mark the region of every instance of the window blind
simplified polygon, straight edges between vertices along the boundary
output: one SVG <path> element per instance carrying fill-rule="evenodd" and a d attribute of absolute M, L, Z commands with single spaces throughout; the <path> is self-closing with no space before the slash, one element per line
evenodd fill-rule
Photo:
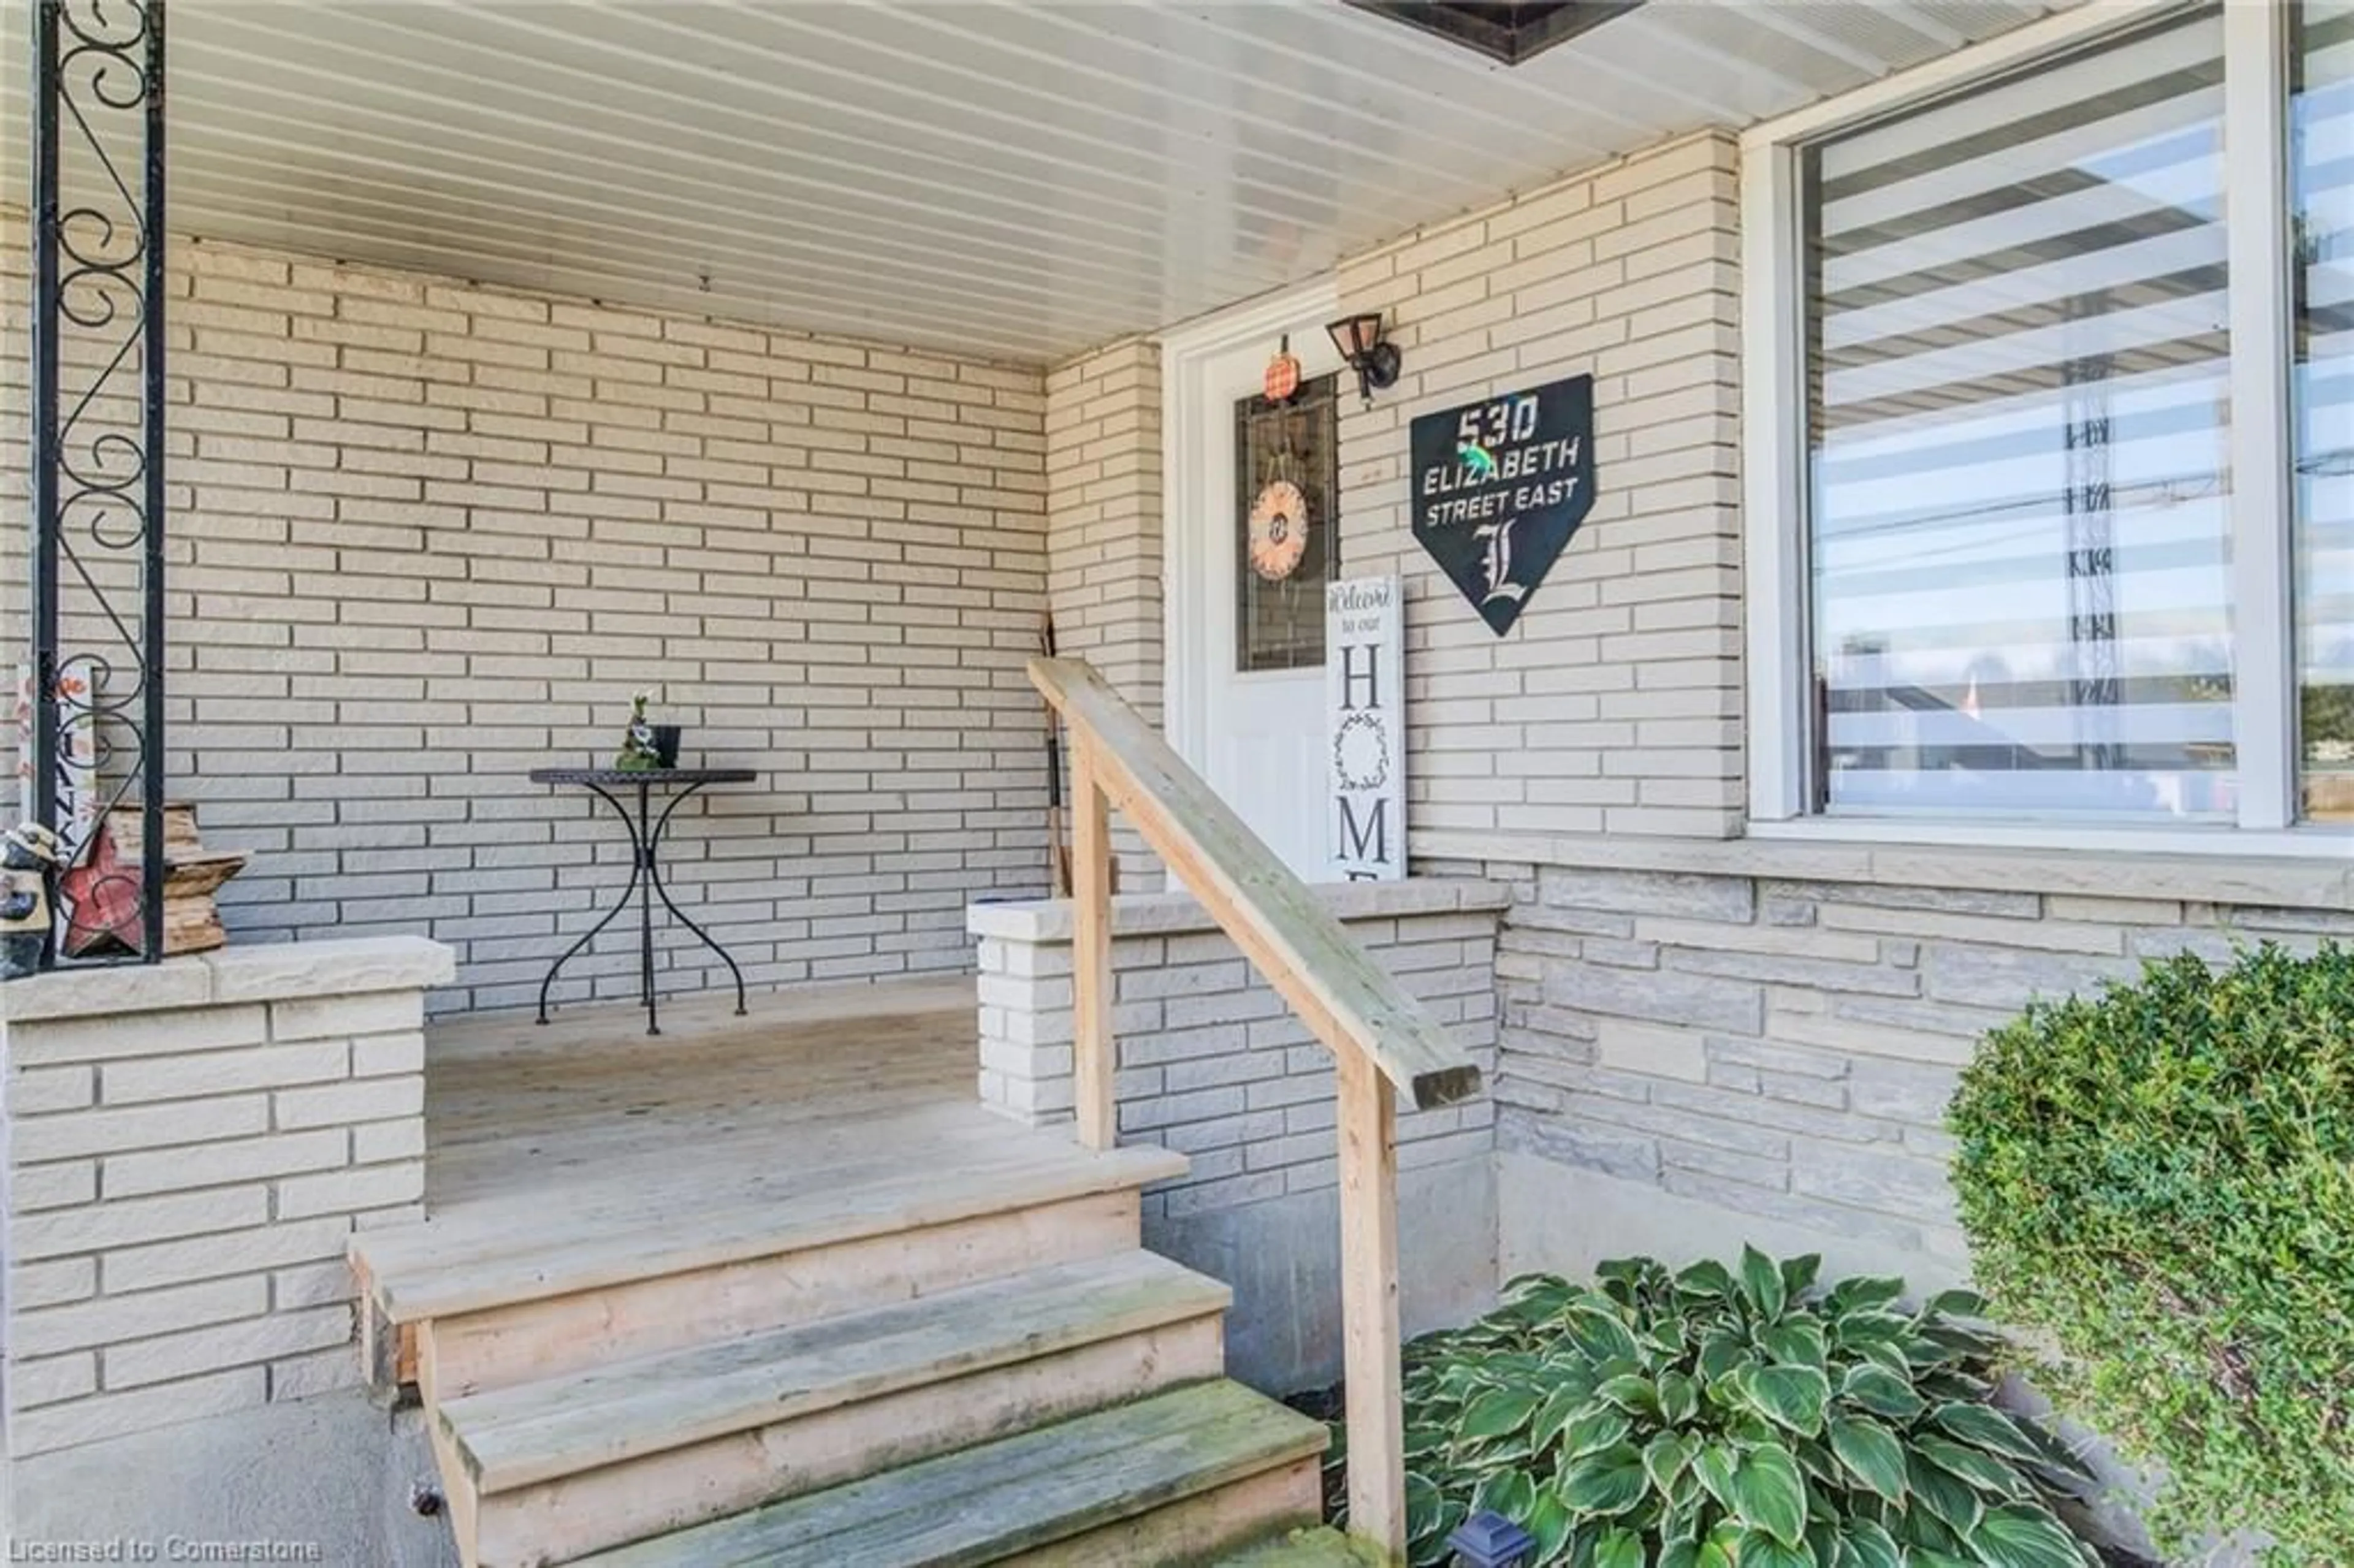
<path fill-rule="evenodd" d="M 2227 814 L 2233 810 L 2232 646 L 2227 524 L 2227 323 L 2220 23 L 2211 12 L 1815 146 L 1807 164 L 1810 604 L 1820 803 L 1829 810 Z"/>
<path fill-rule="evenodd" d="M 2301 744 L 2305 813 L 2317 820 L 2354 821 L 2354 4 L 2348 0 L 2310 0 L 2301 8 L 2296 90 L 2292 101 L 2292 242 L 2296 287 L 2293 393 Z"/>

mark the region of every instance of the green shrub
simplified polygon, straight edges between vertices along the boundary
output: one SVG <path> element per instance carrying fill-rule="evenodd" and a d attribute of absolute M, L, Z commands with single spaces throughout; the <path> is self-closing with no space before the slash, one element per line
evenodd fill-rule
<path fill-rule="evenodd" d="M 2271 1563 L 2305 1565 L 2354 1561 L 2354 954 L 2333 947 L 2303 959 L 2268 945 L 2219 971 L 2190 956 L 2147 966 L 2142 980 L 2092 999 L 2039 1005 L 1988 1037 L 1964 1075 L 1949 1118 L 1959 1144 L 1954 1177 L 1978 1277 L 2003 1320 L 2042 1331 L 2058 1351 L 2038 1377 L 2070 1414 L 2110 1436 L 2132 1457 L 2161 1461 L 2168 1478 L 2147 1518 L 2160 1544 L 2178 1551 L 2211 1533 L 2253 1528 L 2272 1537 Z"/>
<path fill-rule="evenodd" d="M 1447 1561 L 1446 1537 L 1472 1510 L 1494 1509 L 1522 1522 L 1539 1541 L 1538 1563 L 1607 1568 L 2077 1568 L 2094 1561 L 2048 1510 L 2049 1487 L 2074 1467 L 2051 1437 L 1988 1405 L 1991 1340 L 1955 1319 L 1980 1309 L 1974 1295 L 1948 1292 L 1915 1312 L 1900 1309 L 1901 1279 L 1856 1277 L 1818 1293 L 1814 1256 L 1777 1264 L 1750 1248 L 1736 1270 L 1705 1261 L 1674 1275 L 1649 1258 L 1604 1264 L 1596 1288 L 1535 1275 L 1511 1283 L 1503 1308 L 1463 1330 L 1423 1338 L 1408 1347 L 1405 1383 L 1410 1559 L 1416 1566 Z"/>

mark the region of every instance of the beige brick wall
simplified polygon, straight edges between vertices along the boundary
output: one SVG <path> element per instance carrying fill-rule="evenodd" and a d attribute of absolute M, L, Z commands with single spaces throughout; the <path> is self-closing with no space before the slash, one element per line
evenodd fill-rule
<path fill-rule="evenodd" d="M 1382 311 L 1404 355 L 1402 380 L 1369 405 L 1344 397 L 1341 420 L 1341 556 L 1349 576 L 1399 572 L 1407 586 L 1410 817 L 1417 828 L 1729 837 L 1740 830 L 1743 797 L 1739 601 L 1736 150 L 1729 137 L 1694 135 L 1564 179 L 1491 209 L 1427 228 L 1341 264 L 1342 309 Z M 1062 366 L 1048 376 L 1050 591 L 1065 646 L 1096 660 L 1147 712 L 1158 717 L 1162 686 L 1160 377 L 1152 344 L 1128 340 Z M 1596 376 L 1597 503 L 1511 633 L 1494 637 L 1411 535 L 1406 427 L 1419 414 L 1582 373 Z"/>
<path fill-rule="evenodd" d="M 1061 652 L 1090 661 L 1123 696 L 1157 726 L 1162 717 L 1164 680 L 1163 503 L 1161 356 L 1157 343 L 1131 337 L 1052 369 L 1046 377 L 1047 595 Z M 1166 874 L 1130 830 L 1115 821 L 1115 844 L 1122 888 L 1140 890 L 1162 886 Z"/>
<path fill-rule="evenodd" d="M 1113 952 L 1119 1140 L 1158 1143 L 1189 1156 L 1189 1172 L 1146 1192 L 1147 1219 L 1177 1219 L 1332 1187 L 1336 1181 L 1333 1058 L 1189 895 L 1128 896 L 1116 903 Z M 976 907 L 969 919 L 980 939 L 981 1101 L 1026 1126 L 1066 1124 L 1074 1115 L 1071 927 L 1066 906 Z M 1361 945 L 1437 1019 L 1484 1072 L 1495 1067 L 1497 925 L 1510 891 L 1477 881 L 1438 880 L 1335 885 L 1323 890 L 1327 905 Z M 1399 1116 L 1400 1166 L 1407 1170 L 1467 1160 L 1484 1166 L 1492 1145 L 1495 1105 L 1484 1099 Z"/>
<path fill-rule="evenodd" d="M 1409 816 L 1416 828 L 1724 836 L 1739 832 L 1742 795 L 1738 496 L 1736 146 L 1713 132 L 1685 139 L 1585 173 L 1344 262 L 1339 271 L 1343 311 L 1384 311 L 1404 357 L 1401 381 L 1369 406 L 1346 398 L 1340 426 L 1345 561 L 1349 574 L 1402 573 L 1408 599 Z M 1414 416 L 1587 372 L 1596 377 L 1596 505 L 1511 632 L 1496 638 L 1412 536 L 1406 429 Z"/>
<path fill-rule="evenodd" d="M 460 983 L 437 1006 L 525 1003 L 546 964 L 625 880 L 625 841 L 584 795 L 530 786 L 529 767 L 610 759 L 633 689 L 658 690 L 657 716 L 684 724 L 689 758 L 758 768 L 758 785 L 718 791 L 679 814 L 666 859 L 671 887 L 764 985 L 959 967 L 970 961 L 960 911 L 971 895 L 1043 886 L 1041 706 L 1021 673 L 1046 599 L 1044 384 L 1038 371 L 517 294 L 209 243 L 171 251 L 171 790 L 199 803 L 207 840 L 257 852 L 224 903 L 240 941 L 386 931 L 428 932 L 459 950 Z M 0 214 L 0 413 L 16 421 L 27 405 L 23 215 Z M 24 446 L 0 442 L 0 519 L 12 644 L 22 579 Z M 635 989 L 634 921 L 616 924 L 567 974 L 610 996 Z M 683 932 L 667 933 L 657 958 L 678 987 L 725 977 Z"/>
<path fill-rule="evenodd" d="M 1062 650 L 1091 661 L 1125 697 L 1156 723 L 1161 715 L 1163 673 L 1161 371 L 1158 344 L 1128 338 L 1053 369 L 1045 377 L 1048 593 Z"/>
<path fill-rule="evenodd" d="M 421 1218 L 424 1179 L 424 990 L 451 974 L 447 950 L 413 939 L 308 944 L 292 963 L 269 949 L 242 948 L 144 968 L 53 975 L 11 984 L 0 1022 L 0 1224 L 6 1266 L 0 1378 L 9 1454 L 19 1457 L 225 1411 L 300 1397 L 360 1382 L 345 1244 L 355 1227 Z"/>

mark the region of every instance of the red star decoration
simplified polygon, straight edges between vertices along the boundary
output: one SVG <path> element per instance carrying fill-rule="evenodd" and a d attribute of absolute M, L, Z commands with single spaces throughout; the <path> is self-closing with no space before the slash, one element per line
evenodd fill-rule
<path fill-rule="evenodd" d="M 69 957 L 80 957 L 117 941 L 126 950 L 138 952 L 143 939 L 141 887 L 144 867 L 122 857 L 110 821 L 101 821 L 89 851 L 60 880 L 60 897 L 69 914 L 60 935 L 60 946 Z"/>

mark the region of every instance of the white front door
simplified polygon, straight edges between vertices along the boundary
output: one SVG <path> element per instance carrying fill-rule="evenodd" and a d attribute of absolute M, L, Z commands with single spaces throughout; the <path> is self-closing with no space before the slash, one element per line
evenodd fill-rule
<path fill-rule="evenodd" d="M 1257 306 L 1240 323 L 1172 350 L 1173 459 L 1169 517 L 1171 628 L 1169 680 L 1172 739 L 1220 794 L 1292 868 L 1312 880 L 1330 875 L 1322 810 L 1327 771 L 1323 648 L 1324 588 L 1338 567 L 1334 398 L 1352 387 L 1323 327 L 1331 315 L 1327 291 L 1294 300 L 1292 314 Z M 1267 365 L 1286 335 L 1301 369 L 1302 393 L 1286 405 L 1270 405 L 1261 394 Z"/>

